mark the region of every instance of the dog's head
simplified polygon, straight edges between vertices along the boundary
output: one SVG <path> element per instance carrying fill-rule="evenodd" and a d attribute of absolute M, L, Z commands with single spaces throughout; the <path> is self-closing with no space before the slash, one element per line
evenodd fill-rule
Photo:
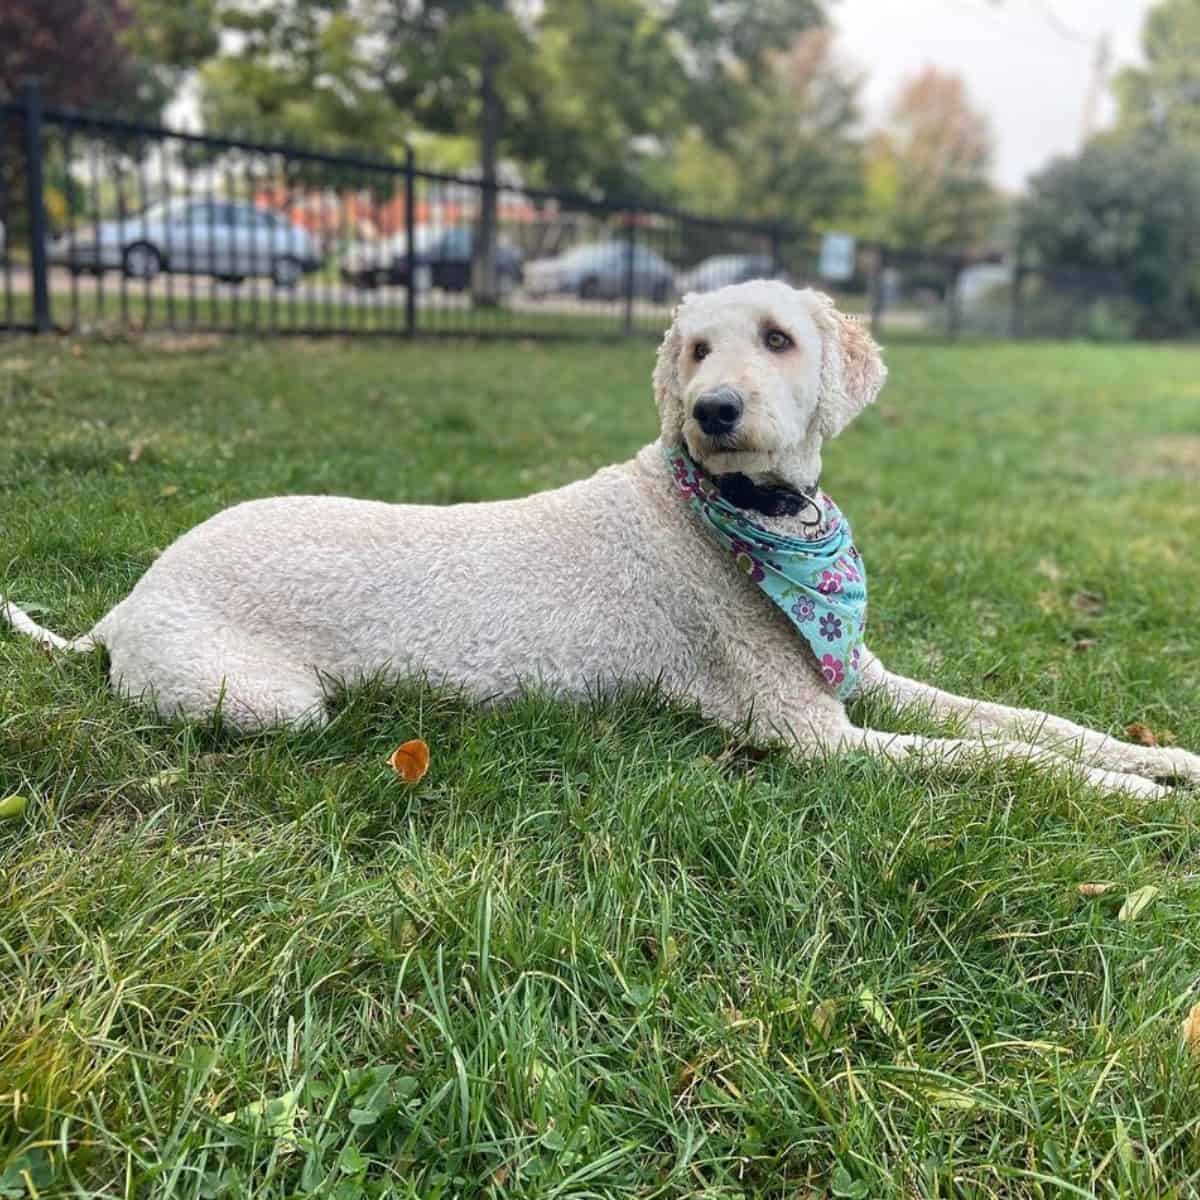
<path fill-rule="evenodd" d="M 779 483 L 800 489 L 818 482 L 822 441 L 837 435 L 878 393 L 887 375 L 877 345 L 859 323 L 837 311 L 829 297 L 811 289 L 798 290 L 777 281 L 753 281 L 683 298 L 659 350 L 654 385 L 664 443 L 676 446 L 682 441 L 693 459 L 711 475 L 743 474 L 757 483 Z"/>

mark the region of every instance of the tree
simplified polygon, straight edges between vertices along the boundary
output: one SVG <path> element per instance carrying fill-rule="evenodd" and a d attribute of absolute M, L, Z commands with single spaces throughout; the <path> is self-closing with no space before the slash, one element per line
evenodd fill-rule
<path fill-rule="evenodd" d="M 172 0 L 6 0 L 0 7 L 0 98 L 13 97 L 24 77 L 40 79 L 47 102 L 66 107 L 93 107 L 154 119 L 177 89 L 183 73 L 218 49 L 213 0 L 189 0 L 185 5 Z"/>
<path fill-rule="evenodd" d="M 735 212 L 751 218 L 783 222 L 805 230 L 845 212 L 862 194 L 861 140 L 857 132 L 860 78 L 843 70 L 832 56 L 832 33 L 823 27 L 799 35 L 787 51 L 770 54 L 766 84 L 751 95 L 752 110 L 744 123 L 729 134 L 727 149 L 715 149 L 698 131 L 680 144 L 675 155 L 674 178 L 684 203 L 710 211 Z"/>
<path fill-rule="evenodd" d="M 1145 66 L 1125 68 L 1113 83 L 1118 105 L 1118 128 L 1124 132 L 1179 141 L 1200 152 L 1200 0 L 1164 0 L 1147 14 L 1142 34 L 1142 44 Z"/>
<path fill-rule="evenodd" d="M 867 234 L 904 249 L 931 251 L 961 250 L 984 242 L 996 215 L 997 201 L 988 177 L 991 159 L 991 133 L 986 118 L 971 107 L 962 77 L 930 67 L 905 84 L 884 125 L 868 143 L 866 178 Z"/>
<path fill-rule="evenodd" d="M 1059 159 L 1033 179 L 1021 211 L 1022 244 L 1042 265 L 1091 272 L 1135 302 L 1140 313 L 1137 332 L 1145 337 L 1175 334 L 1194 328 L 1200 316 L 1200 158 L 1185 149 L 1119 133 L 1094 139 L 1077 157 Z"/>
<path fill-rule="evenodd" d="M 133 59 L 128 37 L 136 19 L 133 8 L 126 0 L 6 0 L 0 7 L 0 100 L 15 96 L 24 78 L 35 77 L 41 81 L 47 102 L 77 108 L 102 103 L 107 107 L 142 108 L 141 76 Z"/>
<path fill-rule="evenodd" d="M 321 146 L 329 150 L 391 157 L 402 144 L 412 123 L 390 103 L 382 88 L 375 62 L 369 6 L 337 0 L 281 0 L 266 6 L 255 0 L 223 0 L 219 13 L 220 27 L 227 36 L 225 51 L 204 64 L 200 73 L 200 109 L 207 128 L 258 141 L 292 140 Z"/>

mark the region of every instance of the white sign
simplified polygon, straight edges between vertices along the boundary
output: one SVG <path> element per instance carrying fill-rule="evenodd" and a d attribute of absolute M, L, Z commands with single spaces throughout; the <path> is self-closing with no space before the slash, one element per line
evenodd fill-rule
<path fill-rule="evenodd" d="M 856 244 L 854 236 L 843 233 L 830 232 L 823 235 L 821 244 L 818 271 L 823 279 L 831 281 L 847 281 L 854 276 L 856 264 Z"/>

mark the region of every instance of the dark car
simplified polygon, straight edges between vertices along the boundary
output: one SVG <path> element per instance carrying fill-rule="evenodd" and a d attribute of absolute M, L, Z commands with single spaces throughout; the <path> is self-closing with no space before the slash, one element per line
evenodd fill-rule
<path fill-rule="evenodd" d="M 469 226 L 457 226 L 445 229 L 418 228 L 415 238 L 416 287 L 419 291 L 431 287 L 451 291 L 465 291 L 471 286 L 474 228 Z M 351 248 L 342 259 L 341 274 L 343 281 L 355 287 L 370 288 L 386 285 L 407 286 L 409 265 L 406 235 L 399 235 L 377 244 L 361 243 Z M 523 257 L 519 249 L 501 238 L 495 248 L 497 280 L 501 293 L 509 292 L 522 281 Z"/>

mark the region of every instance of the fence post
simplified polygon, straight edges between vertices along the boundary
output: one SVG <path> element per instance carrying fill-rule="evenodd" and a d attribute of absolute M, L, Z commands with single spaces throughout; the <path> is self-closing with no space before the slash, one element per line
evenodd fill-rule
<path fill-rule="evenodd" d="M 960 278 L 964 265 L 963 260 L 953 258 L 948 282 L 947 305 L 947 335 L 950 340 L 956 340 L 959 335 L 961 327 L 961 313 L 959 289 Z"/>
<path fill-rule="evenodd" d="M 1013 269 L 1010 298 L 1009 337 L 1016 339 L 1023 337 L 1024 329 L 1023 294 L 1024 276 L 1022 239 L 1018 236 L 1014 252 Z"/>
<path fill-rule="evenodd" d="M 623 331 L 625 335 L 631 335 L 633 328 L 633 307 L 635 284 L 635 237 L 636 209 L 627 211 L 627 238 L 625 256 Z"/>
<path fill-rule="evenodd" d="M 882 324 L 885 305 L 884 288 L 884 278 L 887 262 L 887 251 L 885 245 L 877 245 L 870 285 L 870 330 L 873 337 L 879 339 L 882 335 Z"/>
<path fill-rule="evenodd" d="M 406 148 L 405 177 L 405 213 L 407 273 L 406 310 L 406 333 L 410 336 L 415 335 L 417 326 L 416 262 L 415 251 L 415 158 L 413 148 L 409 144 Z"/>
<path fill-rule="evenodd" d="M 34 317 L 35 332 L 42 333 L 51 331 L 53 327 L 48 279 L 46 248 L 47 232 L 44 200 L 42 114 L 42 94 L 39 80 L 31 78 L 22 81 L 20 89 L 24 126 L 24 152 L 26 169 Z"/>

